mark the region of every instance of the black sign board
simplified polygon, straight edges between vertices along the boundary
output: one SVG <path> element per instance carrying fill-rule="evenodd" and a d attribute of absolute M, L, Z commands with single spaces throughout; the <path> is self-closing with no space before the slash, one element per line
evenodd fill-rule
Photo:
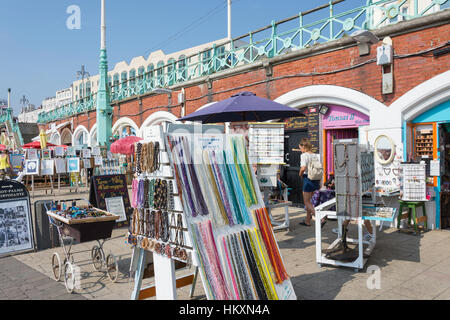
<path fill-rule="evenodd" d="M 316 107 L 312 108 L 309 108 L 309 111 L 307 116 L 308 122 L 308 138 L 309 138 L 312 145 L 312 152 L 315 153 L 319 153 L 320 140 L 319 117 L 320 115 Z"/>
<path fill-rule="evenodd" d="M 13 180 L 0 180 L 0 255 L 21 251 L 29 250 L 34 248 L 33 230 L 32 225 L 30 199 L 28 191 L 23 184 Z"/>
<path fill-rule="evenodd" d="M 106 198 L 111 198 L 122 197 L 126 215 L 128 220 L 132 214 L 132 209 L 129 197 L 127 184 L 126 180 L 126 176 L 122 174 L 123 175 L 110 175 L 94 176 L 91 178 L 90 189 L 89 201 L 91 205 L 102 210 L 107 210 Z M 118 222 L 119 227 L 122 223 L 121 222 Z M 129 222 L 126 221 L 122 224 L 126 224 Z"/>

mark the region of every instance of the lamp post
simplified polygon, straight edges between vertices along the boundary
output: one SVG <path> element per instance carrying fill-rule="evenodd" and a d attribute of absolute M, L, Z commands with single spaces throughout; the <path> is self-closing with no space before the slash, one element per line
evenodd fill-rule
<path fill-rule="evenodd" d="M 110 96 L 107 87 L 107 78 L 108 66 L 107 61 L 106 38 L 105 9 L 105 0 L 101 0 L 101 44 L 100 53 L 99 74 L 100 76 L 97 97 L 96 111 L 97 135 L 97 142 L 99 146 L 107 146 L 108 150 L 111 143 L 110 138 L 112 135 L 112 118 L 113 110 L 110 104 Z"/>

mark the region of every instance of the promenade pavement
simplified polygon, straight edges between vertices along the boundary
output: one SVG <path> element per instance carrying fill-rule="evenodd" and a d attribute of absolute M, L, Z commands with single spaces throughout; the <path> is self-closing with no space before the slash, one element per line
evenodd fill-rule
<path fill-rule="evenodd" d="M 299 300 L 370 300 L 427 299 L 450 300 L 450 230 L 441 230 L 429 231 L 419 235 L 400 233 L 394 228 L 387 228 L 377 232 L 377 241 L 376 246 L 364 268 L 358 272 L 349 268 L 325 266 L 320 268 L 316 263 L 315 252 L 315 236 L 314 227 L 306 227 L 298 224 L 305 216 L 305 210 L 290 206 L 290 230 L 280 230 L 275 233 L 287 270 Z M 112 283 L 104 270 L 96 271 L 91 263 L 90 251 L 96 241 L 73 245 L 75 264 L 81 268 L 81 286 L 72 294 L 67 293 L 64 284 L 53 279 L 51 267 L 51 255 L 56 251 L 63 257 L 63 252 L 61 247 L 0 258 L 0 299 L 20 300 L 25 299 L 51 300 L 55 299 L 122 300 L 130 299 L 134 286 L 134 279 L 130 272 L 132 253 L 131 247 L 125 243 L 126 227 L 114 229 L 111 238 L 104 245 L 105 253 L 113 253 L 119 261 L 119 277 L 116 283 Z M 366 269 L 373 264 L 381 269 L 380 289 L 369 289 L 367 283 L 370 276 Z M 331 230 L 337 227 L 337 221 L 329 220 L 323 229 L 323 239 L 324 245 L 332 243 L 337 237 Z M 197 278 L 193 299 L 206 299 L 201 280 Z M 178 299 L 189 299 L 190 285 L 177 290 Z M 284 217 L 283 209 L 273 211 L 274 218 L 281 221 Z M 52 198 L 74 197 L 72 193 L 63 193 Z M 40 193 L 32 200 L 40 200 L 50 196 Z M 350 226 L 350 236 L 356 236 L 356 226 Z M 153 282 L 153 278 L 143 280 L 143 288 Z M 77 196 L 87 197 L 87 193 L 80 189 Z M 176 272 L 180 274 L 194 272 L 190 269 Z"/>

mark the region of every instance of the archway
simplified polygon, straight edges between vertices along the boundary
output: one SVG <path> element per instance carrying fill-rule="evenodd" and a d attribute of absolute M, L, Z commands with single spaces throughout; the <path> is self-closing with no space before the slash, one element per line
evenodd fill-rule
<path fill-rule="evenodd" d="M 175 123 L 178 118 L 174 115 L 171 113 L 164 111 L 158 111 L 156 112 L 151 114 L 143 123 L 140 129 L 139 130 L 139 136 L 144 138 L 145 139 L 146 134 L 150 127 L 156 125 L 162 125 L 163 127 L 163 131 L 165 131 L 167 122 L 168 123 Z"/>
<path fill-rule="evenodd" d="M 134 121 L 129 118 L 125 117 L 119 119 L 115 122 L 113 126 L 112 131 L 113 136 L 118 138 L 122 138 L 126 136 L 134 136 L 138 135 L 139 131 L 139 128 Z"/>
<path fill-rule="evenodd" d="M 72 141 L 72 145 L 76 147 L 83 147 L 88 146 L 89 142 L 89 132 L 84 125 L 79 125 L 75 130 L 73 134 Z"/>
<path fill-rule="evenodd" d="M 60 142 L 61 145 L 66 145 L 71 146 L 72 144 L 72 133 L 70 129 L 68 128 L 64 128 L 61 133 L 61 137 Z"/>

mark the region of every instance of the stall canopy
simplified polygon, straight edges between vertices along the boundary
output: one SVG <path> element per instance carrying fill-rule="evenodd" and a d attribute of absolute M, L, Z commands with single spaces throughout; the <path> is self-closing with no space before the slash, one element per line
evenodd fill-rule
<path fill-rule="evenodd" d="M 301 117 L 305 115 L 302 112 L 294 108 L 264 98 L 258 97 L 252 92 L 243 91 L 230 97 L 230 98 L 214 103 L 209 106 L 177 120 L 180 121 L 200 121 L 204 123 L 241 122 L 242 121 L 254 121 L 261 122 L 269 120 L 293 117 Z"/>
<path fill-rule="evenodd" d="M 126 155 L 130 155 L 134 153 L 134 144 L 139 141 L 144 139 L 134 136 L 127 136 L 116 141 L 111 144 L 110 151 L 113 153 L 117 153 Z"/>
<path fill-rule="evenodd" d="M 22 146 L 23 149 L 41 149 L 41 142 L 39 141 L 34 141 L 29 143 L 28 143 Z M 55 145 L 51 143 L 47 142 L 46 145 L 46 147 L 54 147 Z"/>

